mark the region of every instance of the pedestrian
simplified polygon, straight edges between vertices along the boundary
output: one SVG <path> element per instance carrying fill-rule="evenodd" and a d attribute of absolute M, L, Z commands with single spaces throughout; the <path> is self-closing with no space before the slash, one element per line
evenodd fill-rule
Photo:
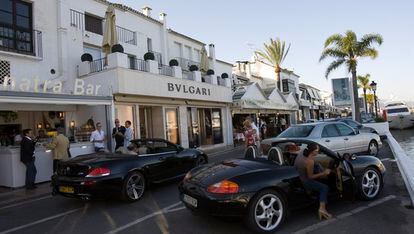
<path fill-rule="evenodd" d="M 25 185 L 26 189 L 27 189 L 31 190 L 36 188 L 35 184 L 35 180 L 37 172 L 35 165 L 35 157 L 34 155 L 36 140 L 32 138 L 34 138 L 33 133 L 31 129 L 25 129 L 22 134 L 24 134 L 20 143 L 21 149 L 21 162 L 25 163 L 26 169 Z"/>
<path fill-rule="evenodd" d="M 249 120 L 245 120 L 243 124 L 244 128 L 244 137 L 245 139 L 246 149 L 251 146 L 256 146 L 255 141 L 255 135 L 257 134 L 255 129 L 253 129 L 252 124 Z"/>
<path fill-rule="evenodd" d="M 120 123 L 119 119 L 115 119 L 115 127 L 114 127 L 112 132 L 112 136 L 114 139 L 116 144 L 115 146 L 115 150 L 116 150 L 120 147 L 124 146 L 124 137 L 126 130 L 126 129 L 124 126 L 120 125 Z"/>
<path fill-rule="evenodd" d="M 105 144 L 104 146 L 105 138 L 106 136 L 104 131 L 102 130 L 102 126 L 100 122 L 97 122 L 96 125 L 96 130 L 92 132 L 91 136 L 90 137 L 90 142 L 94 143 L 95 151 L 96 152 L 104 152 L 105 150 Z"/>
<path fill-rule="evenodd" d="M 58 165 L 60 161 L 68 160 L 69 158 L 69 151 L 70 147 L 69 140 L 64 134 L 64 129 L 60 127 L 60 128 L 57 129 L 58 135 L 54 137 L 51 143 L 47 145 L 47 148 L 53 149 L 53 172 L 56 172 L 57 168 Z"/>
<path fill-rule="evenodd" d="M 129 144 L 132 139 L 133 141 L 134 136 L 132 135 L 134 135 L 131 121 L 127 120 L 125 123 L 125 127 L 126 129 L 124 137 L 124 145 L 126 148 Z"/>
<path fill-rule="evenodd" d="M 315 163 L 314 159 L 319 153 L 319 146 L 315 143 L 310 143 L 307 147 L 303 152 L 303 155 L 297 156 L 295 160 L 294 165 L 299 174 L 300 179 L 302 182 L 304 187 L 307 189 L 319 192 L 319 198 L 320 204 L 318 213 L 320 219 L 329 219 L 333 216 L 326 211 L 327 196 L 329 191 L 329 187 L 327 185 L 320 182 L 316 181 L 316 179 L 327 177 L 330 173 L 330 169 L 323 169 L 319 164 Z M 320 167 L 319 171 L 315 172 L 315 166 Z"/>
<path fill-rule="evenodd" d="M 251 124 L 251 128 L 255 130 L 255 133 L 254 138 L 256 147 L 259 151 L 260 145 L 260 140 L 261 138 L 259 129 L 253 120 L 251 116 L 249 116 L 245 119 L 248 120 Z"/>
<path fill-rule="evenodd" d="M 280 119 L 280 122 L 281 126 L 283 132 L 286 128 L 287 122 L 286 121 L 283 117 Z"/>

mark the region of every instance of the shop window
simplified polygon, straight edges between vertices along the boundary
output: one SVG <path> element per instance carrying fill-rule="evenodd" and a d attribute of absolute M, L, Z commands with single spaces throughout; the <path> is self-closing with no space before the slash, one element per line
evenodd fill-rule
<path fill-rule="evenodd" d="M 103 35 L 103 28 L 102 19 L 98 17 L 86 14 L 85 15 L 85 30 L 87 31 L 101 35 Z"/>
<path fill-rule="evenodd" d="M 6 77 L 10 77 L 11 76 L 10 71 L 10 62 L 5 60 L 0 60 L 0 85 L 3 85 L 4 82 Z M 11 81 L 9 79 L 8 81 L 8 85 L 10 85 Z"/>
<path fill-rule="evenodd" d="M 178 144 L 179 144 L 180 139 L 179 138 L 179 133 L 178 112 L 177 108 L 167 108 L 165 109 L 165 113 L 166 119 L 165 117 L 166 125 L 166 134 L 167 140 L 173 143 Z"/>
<path fill-rule="evenodd" d="M 221 109 L 196 108 L 188 108 L 187 113 L 188 130 L 189 138 L 189 143 L 190 147 L 197 147 L 201 145 L 207 145 L 218 144 L 223 143 L 223 134 L 221 114 Z"/>

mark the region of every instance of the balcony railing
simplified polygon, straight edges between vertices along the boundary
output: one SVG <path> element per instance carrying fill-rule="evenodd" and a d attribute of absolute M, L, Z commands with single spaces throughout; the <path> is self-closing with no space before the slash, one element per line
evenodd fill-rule
<path fill-rule="evenodd" d="M 103 29 L 105 22 L 104 18 L 100 24 L 91 23 L 87 25 L 86 30 L 84 25 L 88 22 L 85 22 L 85 14 L 81 12 L 71 9 L 70 12 L 70 25 L 82 31 L 89 31 L 102 35 Z M 136 32 L 134 32 L 125 28 L 118 26 L 116 26 L 117 35 L 119 43 L 120 42 L 125 43 L 133 45 L 137 45 L 137 36 Z"/>
<path fill-rule="evenodd" d="M 37 30 L 25 30 L 14 28 L 10 26 L 6 25 L 0 25 L 0 50 L 22 54 L 34 56 L 39 57 L 43 57 L 42 38 L 42 32 Z"/>
<path fill-rule="evenodd" d="M 178 60 L 179 64 L 181 67 L 183 71 L 189 71 L 189 67 L 192 65 L 196 65 L 198 68 L 200 65 L 200 63 L 198 62 L 193 61 L 189 59 L 178 57 L 174 59 Z"/>
<path fill-rule="evenodd" d="M 146 64 L 146 62 L 145 61 L 140 59 L 134 58 L 130 64 L 130 69 L 135 70 L 143 71 L 147 72 L 148 70 Z"/>
<path fill-rule="evenodd" d="M 159 74 L 162 75 L 169 76 L 173 76 L 173 71 L 172 67 L 165 65 L 161 64 L 159 67 Z"/>
<path fill-rule="evenodd" d="M 150 50 L 148 51 L 151 52 L 154 54 L 156 62 L 157 60 L 159 65 L 160 66 L 163 64 L 162 59 L 162 54 L 159 52 L 154 51 Z"/>
<path fill-rule="evenodd" d="M 106 64 L 106 58 L 100 58 L 102 59 L 95 60 L 90 63 L 90 73 L 94 73 L 102 71 L 106 69 L 105 62 Z"/>

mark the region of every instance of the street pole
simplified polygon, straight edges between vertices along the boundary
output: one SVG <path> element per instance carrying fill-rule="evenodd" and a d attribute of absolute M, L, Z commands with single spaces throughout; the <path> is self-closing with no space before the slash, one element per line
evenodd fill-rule
<path fill-rule="evenodd" d="M 377 100 L 376 93 L 374 90 L 374 97 L 375 111 L 375 117 L 378 117 L 378 111 Z"/>

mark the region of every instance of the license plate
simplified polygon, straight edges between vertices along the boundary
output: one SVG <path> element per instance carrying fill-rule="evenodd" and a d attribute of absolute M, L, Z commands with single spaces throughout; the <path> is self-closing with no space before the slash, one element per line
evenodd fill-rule
<path fill-rule="evenodd" d="M 69 193 L 73 194 L 74 192 L 74 188 L 69 186 L 59 186 L 59 192 L 65 193 Z"/>
<path fill-rule="evenodd" d="M 197 199 L 194 198 L 185 194 L 184 194 L 183 198 L 184 202 L 194 207 L 197 207 Z"/>

